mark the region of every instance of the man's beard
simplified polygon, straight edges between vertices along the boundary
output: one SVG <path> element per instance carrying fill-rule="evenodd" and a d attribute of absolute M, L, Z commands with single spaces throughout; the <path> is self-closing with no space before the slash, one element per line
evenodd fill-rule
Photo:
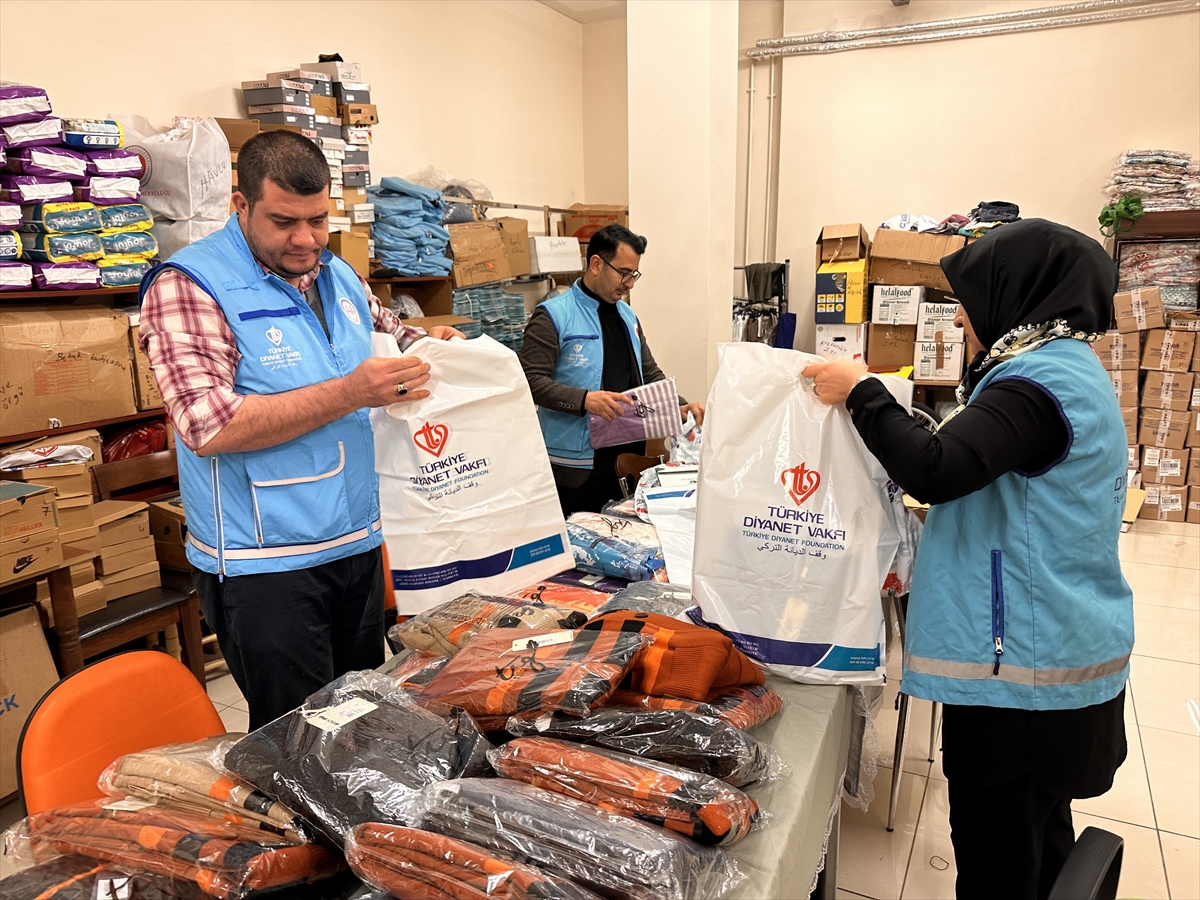
<path fill-rule="evenodd" d="M 256 260 L 267 267 L 271 272 L 284 279 L 298 278 L 313 270 L 315 265 L 307 267 L 300 271 L 294 271 L 285 267 L 281 259 L 270 260 L 259 246 L 247 229 L 243 233 L 248 246 Z"/>

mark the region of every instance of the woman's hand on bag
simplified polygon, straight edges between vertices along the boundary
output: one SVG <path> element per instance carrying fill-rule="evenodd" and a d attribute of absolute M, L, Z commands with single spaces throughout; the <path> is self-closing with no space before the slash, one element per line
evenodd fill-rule
<path fill-rule="evenodd" d="M 388 406 L 393 403 L 424 399 L 430 395 L 428 390 L 417 390 L 429 380 L 429 364 L 415 357 L 402 357 L 394 358 L 372 357 L 366 360 L 344 379 L 344 387 L 355 408 Z M 406 391 L 400 391 L 401 385 Z"/>
<path fill-rule="evenodd" d="M 699 403 L 689 403 L 680 407 L 681 421 L 686 421 L 688 414 L 691 413 L 694 417 L 697 425 L 702 426 L 703 424 L 705 409 L 704 405 Z"/>
<path fill-rule="evenodd" d="M 622 416 L 622 405 L 634 405 L 632 398 L 620 393 L 604 391 L 587 392 L 584 404 L 585 411 L 599 416 L 610 421 Z"/>
<path fill-rule="evenodd" d="M 827 404 L 834 405 L 844 403 L 858 379 L 868 372 L 867 367 L 862 363 L 846 359 L 836 361 L 811 363 L 802 372 L 803 377 L 812 378 L 814 382 L 814 388 L 818 399 Z"/>

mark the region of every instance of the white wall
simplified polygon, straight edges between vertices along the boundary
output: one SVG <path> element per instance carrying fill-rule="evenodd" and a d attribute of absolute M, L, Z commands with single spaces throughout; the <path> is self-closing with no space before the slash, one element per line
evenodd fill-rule
<path fill-rule="evenodd" d="M 110 113 L 137 112 L 165 125 L 177 114 L 244 117 L 238 84 L 315 60 L 320 52 L 338 52 L 361 65 L 380 113 L 372 154 L 372 176 L 406 175 L 432 164 L 458 177 L 477 179 L 490 187 L 497 200 L 561 206 L 584 200 L 583 116 L 581 107 L 583 26 L 533 0 L 409 0 L 405 3 L 353 0 L 294 2 L 217 0 L 154 2 L 131 0 L 0 0 L 0 78 L 45 86 L 57 114 L 98 118 Z"/>
<path fill-rule="evenodd" d="M 626 18 L 583 25 L 583 127 L 585 190 L 586 202 L 593 204 L 623 204 L 628 202 L 629 193 L 627 55 Z"/>
<path fill-rule="evenodd" d="M 1100 190 L 1119 154 L 1130 146 L 1179 149 L 1200 157 L 1200 14 L 1191 13 L 1106 24 L 784 59 L 777 257 L 793 259 L 792 308 L 798 313 L 798 349 L 812 349 L 813 241 L 823 223 L 862 222 L 871 234 L 883 219 L 900 212 L 927 213 L 940 219 L 952 213 L 967 213 L 980 199 L 1018 202 L 1024 216 L 1052 219 L 1099 238 L 1096 217 L 1106 201 Z M 787 0 L 784 34 L 971 15 L 1051 3 L 948 0 L 927 0 L 893 8 L 889 0 Z"/>
<path fill-rule="evenodd" d="M 739 0 L 737 150 L 737 187 L 735 217 L 735 258 L 736 264 L 773 261 L 776 212 L 774 198 L 779 158 L 778 118 L 783 84 L 781 62 L 777 60 L 751 60 L 745 58 L 745 51 L 755 48 L 755 40 L 783 35 L 784 0 Z M 771 100 L 771 67 L 775 69 L 774 100 Z M 751 69 L 754 73 L 754 92 L 749 94 Z M 751 155 L 751 167 L 747 170 L 747 154 Z M 774 109 L 775 123 L 771 123 L 771 105 Z M 753 105 L 753 122 L 749 114 Z"/>
<path fill-rule="evenodd" d="M 650 242 L 640 268 L 646 274 L 630 298 L 658 362 L 689 400 L 703 402 L 716 370 L 716 342 L 730 339 L 736 144 L 737 0 L 701 3 L 690 0 L 629 0 L 627 7 L 629 93 L 629 191 L 631 227 Z"/>

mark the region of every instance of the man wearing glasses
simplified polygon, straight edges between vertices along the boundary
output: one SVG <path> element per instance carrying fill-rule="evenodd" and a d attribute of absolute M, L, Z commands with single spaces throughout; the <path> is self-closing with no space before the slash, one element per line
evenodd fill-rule
<path fill-rule="evenodd" d="M 620 453 L 645 454 L 645 442 L 595 449 L 591 447 L 587 412 L 612 420 L 621 414 L 622 406 L 633 402 L 621 392 L 667 378 L 653 358 L 640 325 L 629 304 L 621 302 L 641 275 L 638 268 L 647 240 L 616 223 L 594 233 L 588 245 L 586 268 L 571 290 L 539 305 L 527 323 L 520 358 L 536 404 L 564 515 L 582 511 L 600 511 L 605 503 L 622 495 L 613 464 Z M 686 402 L 681 396 L 681 419 L 693 412 L 698 423 L 703 421 L 704 406 Z"/>

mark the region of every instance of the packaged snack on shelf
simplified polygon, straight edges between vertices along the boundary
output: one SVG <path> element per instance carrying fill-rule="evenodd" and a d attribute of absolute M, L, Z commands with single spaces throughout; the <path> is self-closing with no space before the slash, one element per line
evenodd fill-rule
<path fill-rule="evenodd" d="M 635 691 L 618 689 L 609 699 L 609 706 L 648 709 L 682 710 L 700 715 L 718 718 L 737 729 L 747 731 L 767 721 L 782 710 L 784 701 L 777 693 L 764 685 L 716 689 L 703 701 L 688 700 L 639 693 Z"/>
<path fill-rule="evenodd" d="M 722 897 L 746 878 L 722 849 L 699 846 L 681 837 L 582 802 L 509 779 L 464 779 L 430 786 L 410 798 L 405 809 L 407 821 L 418 827 L 515 856 L 555 874 L 562 874 L 597 892 L 640 900 L 696 900 Z"/>
<path fill-rule="evenodd" d="M 652 641 L 647 635 L 614 631 L 555 631 L 514 628 L 497 628 L 477 634 L 428 685 L 422 695 L 423 702 L 432 700 L 463 709 L 473 715 L 493 717 L 533 711 L 560 711 L 583 717 L 600 706 L 631 670 L 637 657 Z"/>
<path fill-rule="evenodd" d="M 429 783 L 487 771 L 486 751 L 490 746 L 469 716 L 456 709 L 442 717 L 422 707 L 393 678 L 371 671 L 349 672 L 309 697 L 300 707 L 241 739 L 225 754 L 225 767 L 307 819 L 339 846 L 356 826 L 368 822 L 398 822 L 398 804 L 407 794 Z"/>
<path fill-rule="evenodd" d="M 652 525 L 635 518 L 628 518 L 591 512 L 577 512 L 568 517 L 567 521 L 600 534 L 651 547 L 661 547 L 656 527 Z"/>
<path fill-rule="evenodd" d="M 341 855 L 318 843 L 298 843 L 257 830 L 163 806 L 148 806 L 140 801 L 106 799 L 44 811 L 28 817 L 6 836 L 6 853 L 19 861 L 30 859 L 42 864 L 55 856 L 76 855 L 189 883 L 191 892 L 166 894 L 177 897 L 211 896 L 231 900 L 252 897 L 258 892 L 276 889 L 280 894 L 335 877 L 347 867 Z"/>
<path fill-rule="evenodd" d="M 519 598 L 541 601 L 551 605 L 579 610 L 590 617 L 611 598 L 610 594 L 578 585 L 544 581 L 516 592 L 512 595 Z"/>
<path fill-rule="evenodd" d="M 605 604 L 595 611 L 595 616 L 618 610 L 627 610 L 637 612 L 657 613 L 679 619 L 684 615 L 685 610 L 694 605 L 689 587 L 665 582 L 633 582 L 627 587 L 610 596 Z"/>
<path fill-rule="evenodd" d="M 452 656 L 479 632 L 498 627 L 507 629 L 524 628 L 541 630 L 558 628 L 577 629 L 587 621 L 585 613 L 537 601 L 485 595 L 471 590 L 462 596 L 414 616 L 392 627 L 388 636 L 412 649 Z"/>
<path fill-rule="evenodd" d="M 659 549 L 604 535 L 568 522 L 567 529 L 577 568 L 594 574 L 624 578 L 634 581 L 645 581 L 656 579 L 658 572 L 665 567 Z"/>
<path fill-rule="evenodd" d="M 756 802 L 742 791 L 712 777 L 656 760 L 641 759 L 621 753 L 549 738 L 531 737 L 517 739 L 488 752 L 490 762 L 500 776 L 517 780 L 679 833 L 707 846 L 735 844 L 766 821 Z"/>
<path fill-rule="evenodd" d="M 595 894 L 565 879 L 549 875 L 531 865 L 516 862 L 484 847 L 423 830 L 369 822 L 359 827 L 346 842 L 346 855 L 352 870 L 363 880 L 405 900 L 447 900 L 451 898 L 496 898 L 500 900 L 600 900 Z"/>
<path fill-rule="evenodd" d="M 243 734 L 226 734 L 190 743 L 170 745 L 119 757 L 101 775 L 98 782 L 100 788 L 111 797 L 132 797 L 282 836 L 293 842 L 301 843 L 312 840 L 311 830 L 297 814 L 226 771 L 221 762 L 225 753 Z"/>
<path fill-rule="evenodd" d="M 681 710 L 604 707 L 581 719 L 559 713 L 529 714 L 510 717 L 505 730 L 515 736 L 544 736 L 598 746 L 648 759 L 656 759 L 709 775 L 736 787 L 783 778 L 790 774 L 786 765 L 772 748 L 715 717 L 700 715 Z"/>

